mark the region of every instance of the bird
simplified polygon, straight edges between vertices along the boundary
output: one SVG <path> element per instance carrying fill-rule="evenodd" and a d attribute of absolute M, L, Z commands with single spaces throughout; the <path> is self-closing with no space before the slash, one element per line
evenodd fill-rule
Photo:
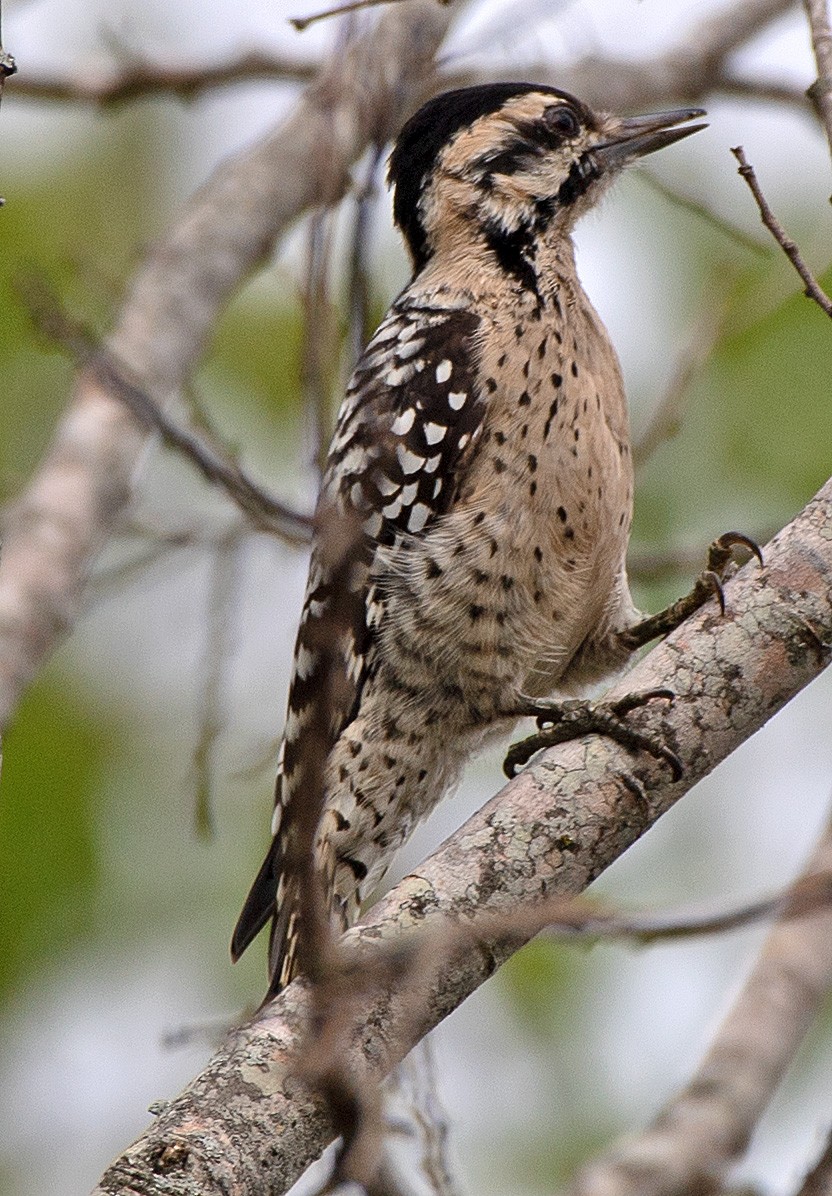
<path fill-rule="evenodd" d="M 596 730 L 662 758 L 678 773 L 679 763 L 669 748 L 634 730 L 625 719 L 632 706 L 670 693 L 662 689 L 606 706 L 570 697 L 619 671 L 635 648 L 668 630 L 719 589 L 719 577 L 740 533 L 717 540 L 692 594 L 658 616 L 642 619 L 631 598 L 625 562 L 633 510 L 633 474 L 627 406 L 617 352 L 578 279 L 572 235 L 576 222 L 596 205 L 624 166 L 705 128 L 699 107 L 625 118 L 596 111 L 564 90 L 527 82 L 502 82 L 447 91 L 429 100 L 404 124 L 388 159 L 394 218 L 409 251 L 413 274 L 361 354 L 340 409 L 321 485 L 317 527 L 356 529 L 347 582 L 322 533 L 313 548 L 294 660 L 277 782 L 272 842 L 232 935 L 233 958 L 271 921 L 268 1000 L 298 973 L 298 886 L 289 866 L 296 814 L 310 780 L 304 751 L 311 736 L 326 795 L 315 842 L 315 861 L 333 928 L 349 928 L 409 834 L 455 783 L 471 752 L 531 714 L 543 729 L 510 752 L 510 772 L 546 743 Z M 325 681 L 334 666 L 337 686 Z"/>

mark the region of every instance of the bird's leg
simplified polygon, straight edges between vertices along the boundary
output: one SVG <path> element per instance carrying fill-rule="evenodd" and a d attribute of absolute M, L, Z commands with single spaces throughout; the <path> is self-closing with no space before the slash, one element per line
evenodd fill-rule
<path fill-rule="evenodd" d="M 504 770 L 510 777 L 539 750 L 591 733 L 602 734 L 633 750 L 644 751 L 667 763 L 675 781 L 681 777 L 684 768 L 678 756 L 660 740 L 636 729 L 624 718 L 628 713 L 654 699 L 673 700 L 674 693 L 667 689 L 653 689 L 638 693 L 633 693 L 611 702 L 563 701 L 527 701 L 509 713 L 519 716 L 537 717 L 539 732 L 510 747 L 504 763 Z M 716 597 L 723 615 L 725 606 L 722 583 L 736 547 L 743 547 L 763 563 L 760 547 L 743 533 L 728 532 L 716 539 L 709 548 L 706 568 L 700 575 L 691 591 L 664 610 L 618 633 L 618 643 L 630 653 L 654 639 L 669 634 L 712 597 Z"/>
<path fill-rule="evenodd" d="M 667 763 L 675 781 L 681 777 L 684 768 L 678 756 L 658 739 L 634 728 L 624 717 L 631 711 L 655 699 L 673 701 L 674 693 L 662 687 L 637 693 L 632 693 L 615 700 L 594 702 L 577 699 L 559 701 L 533 700 L 522 702 L 508 713 L 518 717 L 537 717 L 539 732 L 511 746 L 504 762 L 504 771 L 510 778 L 539 750 L 589 734 L 602 734 L 635 751 L 644 751 Z"/>
<path fill-rule="evenodd" d="M 706 568 L 698 577 L 691 591 L 657 614 L 648 617 L 618 633 L 618 642 L 631 653 L 654 639 L 665 636 L 678 627 L 712 597 L 716 598 L 722 614 L 726 613 L 722 583 L 736 547 L 745 548 L 763 565 L 762 553 L 756 542 L 739 532 L 727 532 L 715 540 L 709 548 Z"/>

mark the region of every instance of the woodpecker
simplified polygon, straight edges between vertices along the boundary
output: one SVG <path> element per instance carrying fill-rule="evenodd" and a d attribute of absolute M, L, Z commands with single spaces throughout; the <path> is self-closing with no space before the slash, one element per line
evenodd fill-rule
<path fill-rule="evenodd" d="M 620 669 L 634 648 L 669 629 L 719 587 L 713 572 L 703 574 L 691 596 L 662 615 L 640 621 L 629 591 L 625 562 L 632 516 L 633 480 L 627 407 L 617 355 L 577 276 L 571 235 L 577 219 L 594 207 L 623 166 L 704 128 L 697 107 L 626 119 L 597 112 L 564 91 L 534 83 L 508 82 L 449 91 L 427 102 L 404 126 L 390 155 L 388 179 L 394 193 L 394 216 L 412 258 L 413 275 L 369 342 L 347 387 L 323 478 L 319 510 L 329 519 L 360 520 L 360 547 L 350 573 L 354 607 L 348 626 L 332 622 L 333 577 L 325 552 L 314 547 L 295 656 L 277 787 L 272 844 L 235 929 L 231 950 L 235 959 L 271 919 L 270 995 L 288 983 L 297 970 L 297 896 L 283 868 L 293 827 L 283 812 L 303 789 L 302 746 L 321 692 L 321 646 L 331 625 L 343 659 L 337 700 L 325 714 L 325 807 L 318 829 L 316 856 L 334 926 L 349 927 L 409 833 L 455 782 L 468 755 L 491 736 L 508 735 L 519 716 L 534 714 L 551 729 L 513 750 L 512 768 L 543 744 L 593 729 L 678 763 L 670 751 L 627 727 L 626 711 L 663 690 L 611 706 L 546 698 L 573 693 Z M 715 546 L 710 563 L 718 575 L 740 537 L 730 534 Z"/>

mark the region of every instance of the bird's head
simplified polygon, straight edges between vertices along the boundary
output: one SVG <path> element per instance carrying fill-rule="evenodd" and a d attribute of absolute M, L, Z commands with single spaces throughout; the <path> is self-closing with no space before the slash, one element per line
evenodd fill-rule
<path fill-rule="evenodd" d="M 417 273 L 445 245 L 453 252 L 465 230 L 499 243 L 501 238 L 533 238 L 555 223 L 567 234 L 577 218 L 596 202 L 623 165 L 706 127 L 684 123 L 704 114 L 702 109 L 688 108 L 646 116 L 624 118 L 596 113 L 575 97 L 557 89 L 529 83 L 500 83 L 448 91 L 428 101 L 403 127 L 390 157 L 388 179 L 394 190 L 394 217 L 408 244 Z"/>

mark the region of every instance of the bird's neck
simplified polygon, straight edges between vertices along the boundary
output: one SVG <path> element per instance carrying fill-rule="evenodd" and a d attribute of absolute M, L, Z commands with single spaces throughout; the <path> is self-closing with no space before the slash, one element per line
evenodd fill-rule
<path fill-rule="evenodd" d="M 443 295 L 457 294 L 480 300 L 491 296 L 495 302 L 523 300 L 535 304 L 546 304 L 556 293 L 566 297 L 569 304 L 579 303 L 585 298 L 576 271 L 573 241 L 570 235 L 557 227 L 533 234 L 523 228 L 513 233 L 494 228 L 471 227 L 470 221 L 445 228 L 442 241 L 436 246 L 434 253 L 413 281 L 410 288 L 428 293 L 440 287 Z"/>

